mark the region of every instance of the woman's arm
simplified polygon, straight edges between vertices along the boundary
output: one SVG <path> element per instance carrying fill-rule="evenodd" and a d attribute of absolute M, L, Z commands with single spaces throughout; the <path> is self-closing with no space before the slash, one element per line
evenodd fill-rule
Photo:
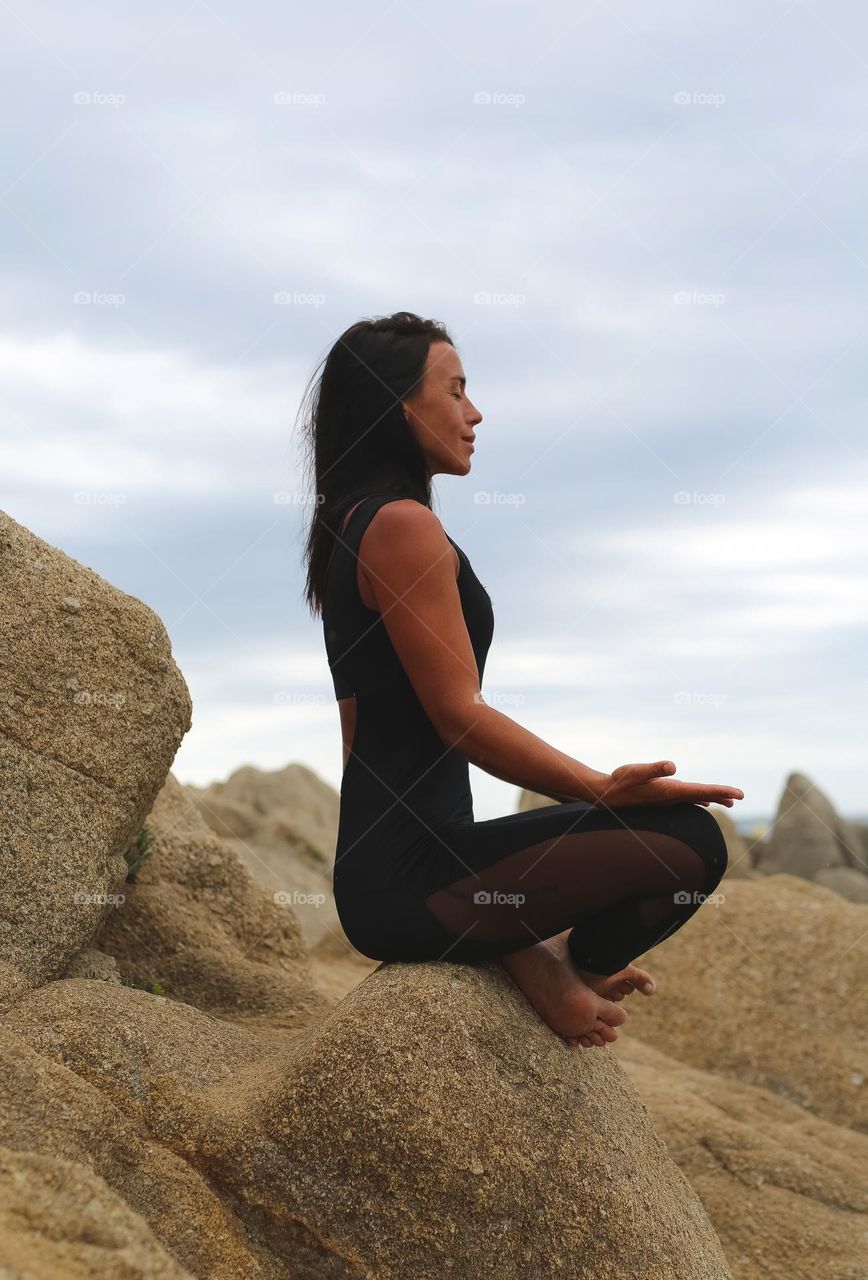
<path fill-rule="evenodd" d="M 437 516 L 422 504 L 408 499 L 390 502 L 377 511 L 365 531 L 359 547 L 359 559 L 374 596 L 389 638 L 422 706 L 442 740 L 479 767 L 504 780 L 558 800 L 581 799 L 594 802 L 609 776 L 563 753 L 483 701 L 472 647 L 464 618 L 455 574 L 455 555 Z"/>
<path fill-rule="evenodd" d="M 443 742 L 492 775 L 558 801 L 583 800 L 597 805 L 624 807 L 642 804 L 715 803 L 730 807 L 745 794 L 737 787 L 681 781 L 673 777 L 676 767 L 672 761 L 621 765 L 608 775 L 566 755 L 483 701 L 473 649 L 464 619 L 456 578 L 456 556 L 437 517 L 424 505 L 407 498 L 387 503 L 376 512 L 360 541 L 359 558 L 391 642 L 421 704 Z"/>
<path fill-rule="evenodd" d="M 503 780 L 561 802 L 579 799 L 594 803 L 606 787 L 608 776 L 560 751 L 507 716 L 484 703 L 480 692 L 471 713 L 460 718 L 452 728 L 440 734 L 443 740 L 478 767 Z"/>

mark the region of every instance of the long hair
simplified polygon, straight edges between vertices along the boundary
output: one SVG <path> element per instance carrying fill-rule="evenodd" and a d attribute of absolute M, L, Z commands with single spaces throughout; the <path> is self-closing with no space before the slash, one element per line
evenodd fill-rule
<path fill-rule="evenodd" d="M 422 381 L 431 342 L 453 342 L 443 324 L 402 310 L 389 316 L 359 320 L 339 336 L 312 376 L 301 402 L 302 434 L 315 497 L 304 553 L 307 570 L 304 597 L 314 616 L 322 612 L 326 572 L 346 511 L 367 494 L 386 491 L 414 499 L 431 508 L 432 490 L 424 453 L 403 411 L 402 402 Z"/>

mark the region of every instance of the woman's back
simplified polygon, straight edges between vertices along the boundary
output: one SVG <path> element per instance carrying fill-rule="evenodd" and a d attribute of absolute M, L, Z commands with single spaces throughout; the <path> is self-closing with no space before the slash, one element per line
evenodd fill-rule
<path fill-rule="evenodd" d="M 386 503 L 402 499 L 400 494 L 376 493 L 362 500 L 352 511 L 328 565 L 322 613 L 324 637 L 336 698 L 356 698 L 355 734 L 341 785 L 340 816 L 334 875 L 335 893 L 380 892 L 407 884 L 437 856 L 437 827 L 456 820 L 474 820 L 467 759 L 443 742 L 421 704 L 391 642 L 379 612 L 366 606 L 359 593 L 357 568 L 361 539 L 377 512 Z M 456 585 L 481 680 L 493 633 L 493 611 L 489 597 L 460 547 L 449 537 L 461 563 Z"/>

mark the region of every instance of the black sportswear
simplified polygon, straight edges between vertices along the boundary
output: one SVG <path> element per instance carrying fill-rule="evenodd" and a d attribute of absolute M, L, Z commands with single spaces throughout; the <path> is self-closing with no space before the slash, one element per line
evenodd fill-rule
<path fill-rule="evenodd" d="M 357 565 L 361 538 L 380 507 L 401 495 L 376 492 L 357 504 L 337 541 L 328 567 L 322 615 L 325 644 L 337 699 L 356 696 L 355 737 L 341 784 L 339 825 L 334 870 L 334 899 L 345 934 L 358 950 L 374 959 L 474 961 L 532 944 L 570 928 L 569 945 L 576 964 L 597 973 L 613 973 L 679 928 L 714 890 L 727 866 L 726 846 L 718 823 L 705 808 L 691 803 L 611 809 L 578 801 L 559 803 L 480 822 L 474 821 L 468 759 L 442 741 L 423 709 L 391 643 L 379 612 L 366 607 L 358 592 Z M 493 605 L 464 551 L 447 535 L 461 562 L 456 583 L 481 682 L 494 628 Z"/>

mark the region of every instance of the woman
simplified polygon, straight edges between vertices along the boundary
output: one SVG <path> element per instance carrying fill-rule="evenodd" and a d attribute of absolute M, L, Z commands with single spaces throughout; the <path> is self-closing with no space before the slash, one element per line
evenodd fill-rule
<path fill-rule="evenodd" d="M 375 960 L 499 960 L 544 1019 L 570 1046 L 605 1047 L 625 1019 L 622 998 L 636 990 L 651 996 L 655 980 L 631 961 L 678 929 L 718 885 L 728 861 L 720 826 L 705 807 L 712 801 L 729 807 L 744 794 L 736 787 L 678 782 L 672 761 L 622 766 L 609 775 L 573 759 L 485 703 L 479 688 L 493 632 L 493 605 L 464 552 L 447 534 L 431 508 L 434 474 L 468 475 L 480 413 L 468 397 L 463 366 L 444 325 L 406 312 L 353 324 L 335 343 L 322 364 L 304 419 L 318 496 L 307 545 L 307 603 L 322 616 L 326 649 L 341 717 L 344 759 L 334 877 L 335 907 L 352 945 Z M 558 803 L 486 821 L 474 822 L 468 763 Z"/>

